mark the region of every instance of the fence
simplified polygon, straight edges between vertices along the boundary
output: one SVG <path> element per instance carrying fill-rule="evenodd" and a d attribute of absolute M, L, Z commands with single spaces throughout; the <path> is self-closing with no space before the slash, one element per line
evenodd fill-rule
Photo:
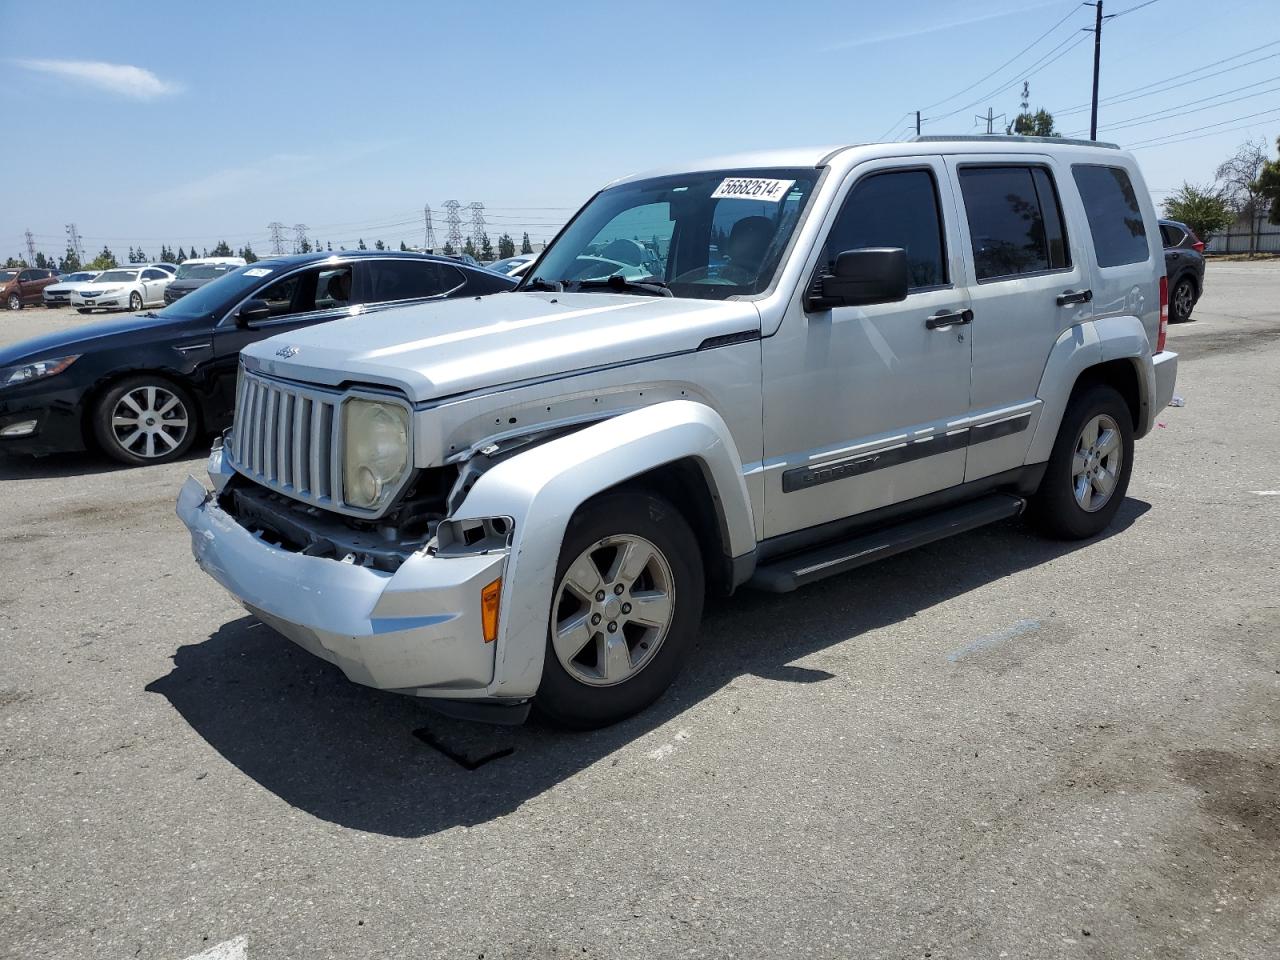
<path fill-rule="evenodd" d="M 1271 224 L 1262 216 L 1256 225 L 1256 232 L 1251 235 L 1248 222 L 1239 220 L 1231 225 L 1224 233 L 1214 236 L 1206 246 L 1206 253 L 1244 253 L 1255 252 L 1280 253 L 1280 225 Z"/>

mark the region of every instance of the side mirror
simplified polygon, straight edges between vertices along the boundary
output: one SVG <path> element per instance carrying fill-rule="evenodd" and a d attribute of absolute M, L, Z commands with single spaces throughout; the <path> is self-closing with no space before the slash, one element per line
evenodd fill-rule
<path fill-rule="evenodd" d="M 854 306 L 901 301 L 907 297 L 909 281 L 906 253 L 903 248 L 885 247 L 881 248 L 862 248 L 841 252 L 835 258 L 831 271 L 816 278 L 808 298 L 810 309 L 823 310 L 839 306 Z"/>
<path fill-rule="evenodd" d="M 267 302 L 259 299 L 251 299 L 244 304 L 236 314 L 236 326 L 243 329 L 249 329 L 255 324 L 271 319 L 271 310 Z"/>

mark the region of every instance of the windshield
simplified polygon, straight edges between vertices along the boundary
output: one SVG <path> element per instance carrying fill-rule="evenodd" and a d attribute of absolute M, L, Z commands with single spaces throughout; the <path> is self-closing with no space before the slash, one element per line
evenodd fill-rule
<path fill-rule="evenodd" d="M 18 270 L 2 270 L 0 273 L 0 281 L 5 282 L 12 280 L 18 275 Z"/>
<path fill-rule="evenodd" d="M 196 264 L 184 263 L 177 268 L 176 279 L 210 279 L 220 276 L 235 268 L 230 264 Z"/>
<path fill-rule="evenodd" d="M 97 279 L 100 282 L 123 282 L 132 281 L 136 279 L 138 275 L 138 270 L 109 270 L 101 274 Z"/>
<path fill-rule="evenodd" d="M 757 294 L 767 289 L 815 185 L 819 171 L 812 168 L 727 170 L 685 174 L 628 183 L 601 192 L 584 207 L 544 256 L 533 279 L 527 275 L 521 289 L 530 289 L 535 279 L 565 283 L 568 288 L 616 290 L 617 286 L 581 283 L 615 276 L 627 280 L 663 281 L 675 297 L 710 299 Z"/>
<path fill-rule="evenodd" d="M 81 282 L 90 280 L 97 275 L 92 272 L 76 272 L 64 278 L 64 282 Z"/>
<path fill-rule="evenodd" d="M 158 316 L 179 319 L 216 318 L 257 288 L 266 285 L 271 277 L 285 269 L 284 264 L 259 261 L 254 264 L 233 268 L 210 282 L 200 286 L 190 293 L 159 311 Z"/>

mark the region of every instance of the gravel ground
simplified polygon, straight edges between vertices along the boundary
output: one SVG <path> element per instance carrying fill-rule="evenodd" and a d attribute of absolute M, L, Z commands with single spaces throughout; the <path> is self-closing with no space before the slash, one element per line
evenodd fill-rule
<path fill-rule="evenodd" d="M 1274 955 L 1280 926 L 1280 499 L 1280 442 L 1280 263 L 1212 263 L 1195 322 L 1171 330 L 1186 407 L 1164 411 L 1152 436 L 1140 443 L 1129 498 L 1110 534 L 1083 546 L 1045 543 L 1014 522 L 988 528 L 780 598 L 750 593 L 710 607 L 699 649 L 671 693 L 640 718 L 590 735 L 477 726 L 441 719 L 412 700 L 362 689 L 253 620 L 195 567 L 172 504 L 181 480 L 203 460 L 123 471 L 86 455 L 0 462 L 0 811 L 0 956 L 182 959 L 204 951 L 256 958 L 388 956 L 515 957 L 1254 958 Z M 83 321 L 71 310 L 0 315 L 1 342 Z"/>

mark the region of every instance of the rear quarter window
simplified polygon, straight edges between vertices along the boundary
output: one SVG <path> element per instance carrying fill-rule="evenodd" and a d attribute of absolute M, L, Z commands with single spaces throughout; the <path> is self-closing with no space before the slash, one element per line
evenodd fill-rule
<path fill-rule="evenodd" d="M 1136 194 L 1126 171 L 1118 167 L 1098 165 L 1074 165 L 1072 171 L 1087 217 L 1099 267 L 1107 267 L 1144 262 L 1151 257 L 1145 226 Z"/>

